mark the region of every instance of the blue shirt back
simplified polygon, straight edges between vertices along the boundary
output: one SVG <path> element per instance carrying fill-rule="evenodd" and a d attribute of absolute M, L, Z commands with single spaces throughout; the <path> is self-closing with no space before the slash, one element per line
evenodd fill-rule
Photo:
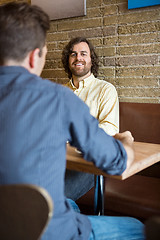
<path fill-rule="evenodd" d="M 44 240 L 62 239 L 65 240 L 77 240 L 88 239 L 91 229 L 90 223 L 87 217 L 72 210 L 68 204 L 64 195 L 64 179 L 66 164 L 66 141 L 69 140 L 70 144 L 76 147 L 82 151 L 86 160 L 91 161 L 98 167 L 110 174 L 121 174 L 126 167 L 126 153 L 121 143 L 108 135 L 98 127 L 98 121 L 90 115 L 88 107 L 76 96 L 69 89 L 62 86 L 43 79 L 35 75 L 30 73 L 24 67 L 5 66 L 7 67 L 0 67 L 0 165 L 0 184 L 27 183 L 35 184 L 44 187 L 50 194 L 54 202 L 54 215 L 42 238 Z"/>

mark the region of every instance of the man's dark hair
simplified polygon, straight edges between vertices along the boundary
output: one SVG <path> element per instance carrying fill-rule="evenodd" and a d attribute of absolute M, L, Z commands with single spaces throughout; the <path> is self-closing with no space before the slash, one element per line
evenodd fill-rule
<path fill-rule="evenodd" d="M 46 38 L 46 34 L 50 23 L 48 15 L 40 8 L 37 6 L 31 5 L 27 3 L 20 3 L 10 2 L 12 3 L 5 4 L 0 6 L 0 65 L 3 65 L 7 60 L 11 60 L 22 61 L 27 55 L 31 51 L 37 48 L 41 51 L 45 44 Z"/>
<path fill-rule="evenodd" d="M 90 50 L 92 66 L 91 68 L 91 72 L 93 73 L 96 78 L 98 74 L 99 64 L 98 57 L 96 53 L 92 44 L 85 38 L 81 37 L 77 37 L 72 39 L 71 40 L 68 44 L 67 44 L 63 50 L 62 55 L 62 60 L 63 66 L 65 70 L 65 71 L 68 75 L 68 78 L 71 79 L 72 75 L 72 74 L 69 68 L 69 56 L 72 52 L 74 45 L 78 44 L 79 43 L 84 42 L 88 44 Z"/>

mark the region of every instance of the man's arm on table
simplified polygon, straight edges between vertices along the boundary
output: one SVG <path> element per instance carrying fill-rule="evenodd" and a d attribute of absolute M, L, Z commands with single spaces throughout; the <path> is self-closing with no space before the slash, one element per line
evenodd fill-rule
<path fill-rule="evenodd" d="M 130 131 L 126 131 L 122 133 L 118 133 L 113 137 L 116 139 L 120 140 L 122 143 L 124 148 L 125 148 L 127 155 L 127 164 L 126 171 L 129 168 L 132 163 L 134 159 L 134 155 L 133 144 L 134 139 Z"/>
<path fill-rule="evenodd" d="M 79 149 L 83 154 L 84 159 L 92 162 L 99 168 L 104 171 L 108 174 L 115 175 L 119 175 L 130 165 L 133 158 L 133 151 L 131 142 L 133 142 L 131 134 L 125 133 L 116 135 L 115 138 L 108 135 L 100 128 L 98 126 L 98 121 L 94 117 L 90 115 L 89 110 L 86 104 L 85 104 L 73 93 L 69 90 L 67 88 L 64 97 L 66 98 L 64 102 L 65 106 L 65 115 L 67 114 L 69 121 L 70 137 L 69 135 L 68 139 L 71 145 Z M 128 158 L 128 164 L 127 161 L 127 156 Z"/>
<path fill-rule="evenodd" d="M 98 116 L 99 126 L 108 134 L 112 136 L 117 133 L 119 132 L 119 104 L 118 95 L 116 90 L 114 86 L 110 84 L 111 85 L 107 84 L 103 89 L 103 90 L 101 94 L 102 96 L 100 100 L 99 114 Z"/>

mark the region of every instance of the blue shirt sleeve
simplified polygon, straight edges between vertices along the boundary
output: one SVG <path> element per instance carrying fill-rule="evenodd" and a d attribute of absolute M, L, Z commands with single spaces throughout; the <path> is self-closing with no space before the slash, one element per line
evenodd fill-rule
<path fill-rule="evenodd" d="M 99 128 L 97 119 L 90 115 L 88 106 L 80 99 L 73 93 L 67 88 L 64 95 L 64 102 L 65 106 L 64 108 L 66 112 L 70 131 L 70 136 L 69 140 L 71 145 L 77 147 L 83 154 L 85 160 L 93 162 L 98 168 L 104 171 L 108 174 L 113 175 L 120 175 L 126 168 L 127 155 L 125 150 L 121 142 L 110 136 L 105 133 L 103 129 Z"/>

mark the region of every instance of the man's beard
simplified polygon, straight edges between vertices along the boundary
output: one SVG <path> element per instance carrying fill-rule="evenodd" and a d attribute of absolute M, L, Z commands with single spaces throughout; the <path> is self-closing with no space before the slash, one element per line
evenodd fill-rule
<path fill-rule="evenodd" d="M 70 70 L 72 74 L 73 75 L 77 77 L 82 77 L 89 73 L 91 70 L 91 66 L 87 67 L 89 66 L 84 65 L 83 69 L 79 69 L 73 68 L 71 66 Z"/>
<path fill-rule="evenodd" d="M 90 69 L 84 69 L 80 71 L 74 70 L 76 69 L 71 69 L 72 75 L 79 77 L 83 77 L 84 76 L 90 72 Z"/>

